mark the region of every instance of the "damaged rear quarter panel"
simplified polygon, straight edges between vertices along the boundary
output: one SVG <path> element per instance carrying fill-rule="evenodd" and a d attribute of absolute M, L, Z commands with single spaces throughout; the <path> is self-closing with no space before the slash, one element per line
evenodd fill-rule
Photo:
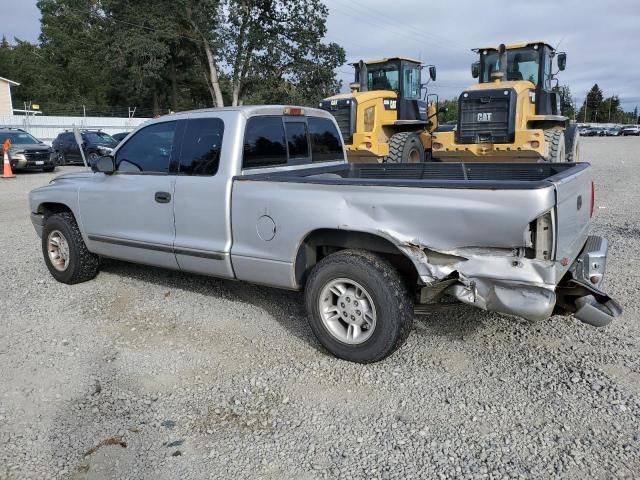
<path fill-rule="evenodd" d="M 550 262 L 528 261 L 513 267 L 514 257 L 505 253 L 529 245 L 528 226 L 531 221 L 555 205 L 555 193 L 552 185 L 546 188 L 511 190 L 424 188 L 381 186 L 353 186 L 260 181 L 234 182 L 232 203 L 233 237 L 232 257 L 243 257 L 243 268 L 235 270 L 239 279 L 250 279 L 251 259 L 255 259 L 255 267 L 267 268 L 276 263 L 272 273 L 280 285 L 296 288 L 293 267 L 299 246 L 310 233 L 318 229 L 340 229 L 377 235 L 389 240 L 411 259 L 425 283 L 441 278 L 453 267 L 464 276 L 489 276 L 542 285 L 552 281 L 554 277 L 544 278 Z M 435 266 L 415 252 L 417 247 L 421 252 L 425 249 L 466 259 L 453 266 Z M 276 225 L 276 236 L 267 243 L 256 234 L 257 220 L 264 215 L 271 217 Z"/>

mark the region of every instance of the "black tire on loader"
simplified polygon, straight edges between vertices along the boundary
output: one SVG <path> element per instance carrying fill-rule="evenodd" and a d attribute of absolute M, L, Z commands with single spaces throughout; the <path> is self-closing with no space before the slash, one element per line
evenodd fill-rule
<path fill-rule="evenodd" d="M 566 161 L 572 163 L 580 161 L 580 134 L 576 123 L 571 123 L 565 131 Z"/>
<path fill-rule="evenodd" d="M 565 145 L 564 129 L 560 127 L 554 127 L 544 131 L 546 153 L 543 159 L 544 162 L 551 163 L 560 163 L 566 161 L 565 154 L 566 150 Z"/>
<path fill-rule="evenodd" d="M 414 132 L 401 132 L 393 135 L 389 141 L 389 155 L 385 158 L 385 162 L 392 163 L 420 163 L 425 162 L 425 150 L 418 134 Z"/>

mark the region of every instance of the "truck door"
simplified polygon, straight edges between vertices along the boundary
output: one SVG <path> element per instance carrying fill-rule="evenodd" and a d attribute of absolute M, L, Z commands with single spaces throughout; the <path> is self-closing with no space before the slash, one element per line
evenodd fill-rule
<path fill-rule="evenodd" d="M 230 156 L 238 153 L 233 151 L 233 142 L 229 142 L 223 147 L 225 125 L 223 119 L 208 117 L 181 120 L 179 130 L 184 132 L 178 157 L 174 207 L 176 235 L 174 245 L 176 257 L 180 269 L 191 272 L 230 278 L 234 277 L 230 256 L 231 240 L 230 206 L 232 179 Z"/>
<path fill-rule="evenodd" d="M 175 176 L 169 174 L 170 164 L 174 151 L 177 121 L 168 121 L 150 125 L 140 130 L 118 149 L 115 154 L 116 171 L 113 175 L 96 174 L 80 188 L 79 197 L 81 219 L 91 251 L 109 257 L 114 257 L 169 268 L 178 268 L 173 248 L 175 234 L 173 204 Z"/>

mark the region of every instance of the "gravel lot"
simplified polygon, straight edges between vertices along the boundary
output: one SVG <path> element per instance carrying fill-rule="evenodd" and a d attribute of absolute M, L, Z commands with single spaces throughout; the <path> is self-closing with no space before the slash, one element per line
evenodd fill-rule
<path fill-rule="evenodd" d="M 460 306 L 441 313 L 419 317 L 406 346 L 384 362 L 366 366 L 339 361 L 321 349 L 307 326 L 301 294 L 109 261 L 95 280 L 71 287 L 55 282 L 47 271 L 28 215 L 27 192 L 47 182 L 54 174 L 30 173 L 0 182 L 0 238 L 2 265 L 0 272 L 0 478 L 150 478 L 157 479 L 246 478 L 500 478 L 504 477 L 631 478 L 640 476 L 640 332 L 637 296 L 640 289 L 640 138 L 582 138 L 582 159 L 594 163 L 597 182 L 597 212 L 593 230 L 611 240 L 606 290 L 622 303 L 626 314 L 611 326 L 598 330 L 561 315 L 535 323 Z"/>

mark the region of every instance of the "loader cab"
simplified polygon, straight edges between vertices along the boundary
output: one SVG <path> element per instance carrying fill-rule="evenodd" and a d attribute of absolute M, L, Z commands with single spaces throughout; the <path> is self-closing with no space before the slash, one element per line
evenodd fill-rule
<path fill-rule="evenodd" d="M 422 89 L 425 85 L 422 81 L 422 71 L 424 67 L 419 61 L 400 57 L 354 63 L 356 89 L 362 92 L 369 91 L 394 91 L 398 98 L 386 98 L 382 101 L 386 110 L 397 110 L 397 121 L 418 122 L 427 122 L 427 102 L 422 100 L 421 95 Z M 436 73 L 435 66 L 428 66 L 430 79 L 435 81 Z"/>
<path fill-rule="evenodd" d="M 508 81 L 529 81 L 535 86 L 536 115 L 561 115 L 560 108 L 560 99 L 557 87 L 553 82 L 555 78 L 554 67 L 554 58 L 556 58 L 558 72 L 564 70 L 566 65 L 566 54 L 562 52 L 556 52 L 554 48 L 543 42 L 532 43 L 506 46 L 502 45 L 498 48 L 482 48 L 473 50 L 480 56 L 480 60 L 472 65 L 472 74 L 474 78 L 478 78 L 480 84 Z"/>

